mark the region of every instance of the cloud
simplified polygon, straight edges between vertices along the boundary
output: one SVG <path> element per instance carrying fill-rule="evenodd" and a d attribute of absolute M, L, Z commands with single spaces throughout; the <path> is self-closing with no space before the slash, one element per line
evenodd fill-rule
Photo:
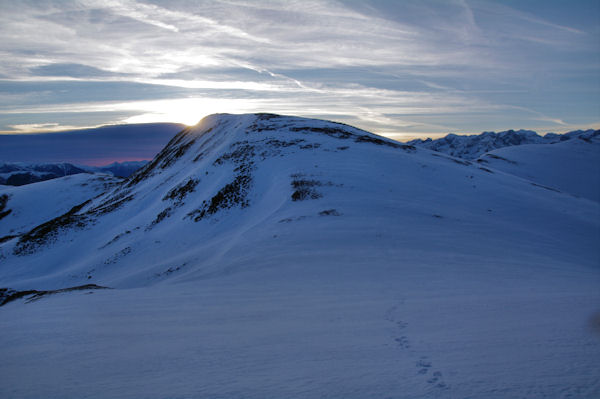
<path fill-rule="evenodd" d="M 23 124 L 7 125 L 12 130 L 1 132 L 7 134 L 20 134 L 24 133 L 28 134 L 40 132 L 48 132 L 68 130 L 78 128 L 74 126 L 69 126 L 61 125 L 57 123 L 32 123 L 28 124 Z"/>
<path fill-rule="evenodd" d="M 151 124 L 147 125 L 131 125 L 105 126 L 98 128 L 64 132 L 37 134 L 20 134 L 0 135 L 0 158 L 5 162 L 71 162 L 79 164 L 96 165 L 105 165 L 115 161 L 151 159 L 174 135 L 182 129 L 182 125 L 172 124 Z M 52 128 L 57 126 L 46 126 Z"/>
<path fill-rule="evenodd" d="M 79 114 L 81 127 L 92 125 L 83 116 L 97 120 L 103 114 L 108 122 L 167 119 L 189 123 L 210 112 L 270 111 L 340 119 L 389 134 L 484 130 L 494 128 L 486 124 L 517 121 L 530 129 L 540 122 L 579 123 L 597 120 L 597 113 L 588 110 L 599 106 L 597 45 L 593 44 L 598 21 L 573 27 L 571 21 L 532 11 L 524 5 L 471 0 L 438 1 L 427 0 L 395 2 L 377 1 L 175 1 L 91 0 L 48 1 L 0 3 L 0 131 L 11 125 L 54 123 L 74 126 Z M 585 19 L 574 6 L 561 14 Z"/>
<path fill-rule="evenodd" d="M 34 67 L 30 69 L 30 73 L 34 76 L 58 76 L 63 77 L 86 78 L 90 78 L 114 76 L 116 75 L 114 73 L 97 68 L 81 64 L 73 63 L 53 63 Z"/>

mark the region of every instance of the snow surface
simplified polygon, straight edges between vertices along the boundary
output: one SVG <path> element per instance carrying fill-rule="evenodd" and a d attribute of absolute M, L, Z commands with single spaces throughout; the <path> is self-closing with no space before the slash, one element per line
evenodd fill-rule
<path fill-rule="evenodd" d="M 583 137 L 559 142 L 551 145 L 537 144 L 508 147 L 496 150 L 482 156 L 478 161 L 482 165 L 527 179 L 533 182 L 577 196 L 600 202 L 600 134 L 592 137 Z"/>
<path fill-rule="evenodd" d="M 18 187 L 0 185 L 0 195 L 8 195 L 8 200 L 4 211 L 11 210 L 9 214 L 0 220 L 0 237 L 25 233 L 36 226 L 68 211 L 73 207 L 105 191 L 122 180 L 108 175 L 90 174 L 78 174 Z"/>
<path fill-rule="evenodd" d="M 393 142 L 349 126 L 317 120 L 261 114 L 256 115 L 213 115 L 175 137 L 154 160 L 126 181 L 63 219 L 47 236 L 38 229 L 0 244 L 0 286 L 15 289 L 55 289 L 91 283 L 115 288 L 53 295 L 28 303 L 19 299 L 0 308 L 0 354 L 0 397 L 61 397 L 337 398 L 600 397 L 600 250 L 600 203 L 538 186 L 524 179 L 438 153 Z"/>

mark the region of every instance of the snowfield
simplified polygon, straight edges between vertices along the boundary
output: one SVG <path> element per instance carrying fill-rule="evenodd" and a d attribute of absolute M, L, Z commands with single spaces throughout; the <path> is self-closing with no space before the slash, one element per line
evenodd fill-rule
<path fill-rule="evenodd" d="M 116 185 L 121 180 L 108 175 L 76 174 L 34 184 L 18 187 L 0 186 L 0 196 L 6 198 L 5 208 L 2 212 L 10 212 L 0 219 L 0 237 L 23 234 L 44 222 L 68 211 L 73 207 L 99 194 Z"/>
<path fill-rule="evenodd" d="M 595 134 L 586 134 L 580 135 L 576 138 L 549 145 L 539 144 L 525 145 L 501 148 L 484 155 L 477 161 L 481 164 L 486 164 L 490 167 L 576 196 L 586 198 L 596 202 L 600 202 L 600 131 L 596 131 Z"/>
<path fill-rule="evenodd" d="M 0 308 L 0 354 L 0 397 L 231 398 L 461 398 L 474 397 L 497 398 L 595 398 L 600 396 L 600 204 L 483 164 L 392 141 L 343 124 L 267 114 L 239 115 L 212 115 L 178 135 L 145 168 L 93 199 L 93 194 L 40 226 L 0 243 L 0 286 L 15 291 L 50 290 L 96 284 L 84 290 L 16 298 Z M 29 190 L 43 183 L 51 191 L 61 179 L 20 187 Z"/>

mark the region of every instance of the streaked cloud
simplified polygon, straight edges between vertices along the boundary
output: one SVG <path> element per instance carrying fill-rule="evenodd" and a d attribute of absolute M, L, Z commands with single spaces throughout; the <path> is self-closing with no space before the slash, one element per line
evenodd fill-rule
<path fill-rule="evenodd" d="M 91 126 L 98 123 L 167 121 L 193 123 L 212 112 L 276 112 L 340 120 L 396 138 L 447 133 L 524 128 L 563 131 L 573 126 L 592 125 L 600 119 L 600 43 L 599 4 L 592 2 L 565 3 L 461 0 L 383 1 L 178 1 L 92 0 L 48 1 L 0 3 L 0 131 L 16 131 L 43 126 Z"/>

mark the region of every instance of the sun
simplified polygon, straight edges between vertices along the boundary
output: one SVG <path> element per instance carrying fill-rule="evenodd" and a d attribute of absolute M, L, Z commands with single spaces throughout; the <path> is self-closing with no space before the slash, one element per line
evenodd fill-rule
<path fill-rule="evenodd" d="M 169 122 L 182 123 L 190 126 L 198 123 L 204 116 L 216 113 L 231 113 L 235 114 L 252 112 L 256 112 L 261 109 L 261 105 L 254 99 L 226 99 L 204 98 L 187 98 L 185 99 L 180 99 L 147 101 L 124 104 L 128 111 L 137 111 L 140 113 L 124 120 L 125 123 L 138 123 Z"/>

